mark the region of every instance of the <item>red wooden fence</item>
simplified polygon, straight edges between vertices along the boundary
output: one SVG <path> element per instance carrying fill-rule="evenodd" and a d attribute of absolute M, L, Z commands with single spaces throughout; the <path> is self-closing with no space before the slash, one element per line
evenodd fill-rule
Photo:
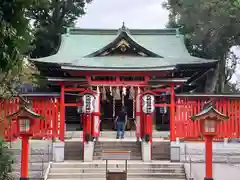
<path fill-rule="evenodd" d="M 37 121 L 37 123 L 34 127 L 37 133 L 33 134 L 33 138 L 48 138 L 59 137 L 59 99 L 55 97 L 36 97 L 27 99 L 31 102 L 32 110 L 40 115 L 45 119 L 41 121 Z M 0 105 L 1 113 L 1 118 L 5 120 L 3 121 L 8 121 L 5 117 L 17 111 L 19 107 L 19 100 L 18 98 L 14 98 L 10 100 L 1 101 Z M 4 137 L 7 141 L 12 141 L 16 139 L 19 135 L 18 129 L 17 128 L 16 121 L 13 121 L 5 128 Z"/>
<path fill-rule="evenodd" d="M 182 139 L 201 139 L 200 126 L 199 122 L 194 122 L 190 120 L 191 116 L 200 112 L 204 104 L 208 100 L 209 96 L 192 96 L 190 95 L 186 96 L 182 96 L 177 95 L 176 100 L 175 117 L 174 121 L 175 125 L 175 132 L 170 132 L 175 133 L 175 137 Z M 32 97 L 27 100 L 31 100 L 32 110 L 37 113 L 44 117 L 44 120 L 37 123 L 39 123 L 36 127 L 40 131 L 34 134 L 33 138 L 59 138 L 61 133 L 60 132 L 60 121 L 59 114 L 60 108 L 59 97 Z M 240 138 L 240 97 L 232 96 L 214 96 L 216 107 L 219 111 L 229 116 L 229 120 L 218 125 L 217 129 L 219 134 L 217 138 Z M 3 101 L 0 102 L 0 117 L 4 119 L 8 115 L 16 111 L 19 107 L 19 101 L 17 97 L 15 99 Z M 15 140 L 19 135 L 18 128 L 17 130 L 16 122 L 13 121 L 5 130 L 4 136 L 6 140 L 11 141 Z"/>
<path fill-rule="evenodd" d="M 194 96 L 182 97 L 176 97 L 176 103 L 175 126 L 175 133 L 177 138 L 183 139 L 200 138 L 201 136 L 200 130 L 200 126 L 199 122 L 194 121 L 194 123 L 190 118 L 191 116 L 200 112 L 203 107 L 204 103 L 210 97 L 206 96 Z M 228 116 L 230 120 L 220 123 L 217 128 L 218 134 L 217 139 L 222 138 L 240 138 L 240 98 L 232 96 L 214 96 L 214 100 L 216 107 L 220 112 Z"/>

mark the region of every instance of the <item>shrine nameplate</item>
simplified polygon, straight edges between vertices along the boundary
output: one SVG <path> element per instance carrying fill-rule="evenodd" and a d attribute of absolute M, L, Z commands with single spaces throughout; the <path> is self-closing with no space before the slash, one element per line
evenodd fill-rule
<path fill-rule="evenodd" d="M 131 151 L 103 151 L 103 160 L 130 160 L 131 158 Z"/>

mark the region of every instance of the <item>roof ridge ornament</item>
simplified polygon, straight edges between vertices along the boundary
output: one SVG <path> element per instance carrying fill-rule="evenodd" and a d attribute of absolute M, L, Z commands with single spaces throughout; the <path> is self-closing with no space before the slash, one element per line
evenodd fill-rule
<path fill-rule="evenodd" d="M 123 20 L 121 29 L 124 30 L 126 29 L 125 22 Z"/>
<path fill-rule="evenodd" d="M 129 32 L 129 29 L 125 26 L 125 22 L 123 20 L 122 25 L 123 26 L 119 29 L 119 33 L 122 32 Z"/>

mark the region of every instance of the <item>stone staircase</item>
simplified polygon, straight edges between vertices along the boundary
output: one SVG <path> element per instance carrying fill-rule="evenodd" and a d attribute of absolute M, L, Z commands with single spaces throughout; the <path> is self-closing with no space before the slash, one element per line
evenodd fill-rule
<path fill-rule="evenodd" d="M 140 160 L 142 159 L 141 154 L 141 144 L 136 142 L 120 141 L 106 141 L 108 142 L 103 141 L 95 142 L 94 153 L 93 159 L 96 160 L 101 160 L 102 158 L 102 152 L 105 151 L 131 151 L 131 160 Z"/>
<path fill-rule="evenodd" d="M 164 141 L 156 142 L 158 141 L 154 142 L 153 140 L 152 145 L 152 160 L 170 160 L 170 142 L 168 141 Z"/>
<path fill-rule="evenodd" d="M 147 180 L 145 179 L 152 180 L 186 180 L 186 177 L 184 169 L 183 164 L 171 163 L 161 163 L 155 162 L 147 163 L 143 163 L 139 161 L 129 161 L 127 173 L 128 171 L 127 179 L 130 180 Z M 106 164 L 102 160 L 98 162 L 91 163 L 73 162 L 57 163 L 53 163 L 48 176 L 48 180 L 88 180 L 106 180 Z M 124 170 L 124 161 L 109 161 L 108 170 L 114 171 L 115 170 Z"/>
<path fill-rule="evenodd" d="M 80 141 L 65 141 L 64 158 L 66 160 L 82 160 L 82 142 Z"/>

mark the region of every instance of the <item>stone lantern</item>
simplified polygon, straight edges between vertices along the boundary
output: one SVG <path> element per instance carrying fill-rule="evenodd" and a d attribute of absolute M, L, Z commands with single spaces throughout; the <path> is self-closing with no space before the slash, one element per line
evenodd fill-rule
<path fill-rule="evenodd" d="M 212 171 L 212 145 L 213 139 L 217 134 L 217 125 L 221 122 L 229 119 L 228 118 L 228 117 L 217 110 L 214 105 L 212 101 L 209 101 L 204 107 L 202 111 L 197 114 L 192 116 L 191 119 L 194 121 L 200 121 L 201 129 L 201 133 L 205 138 L 205 148 L 206 168 L 206 175 L 204 179 L 205 180 L 213 180 Z"/>
<path fill-rule="evenodd" d="M 21 162 L 21 175 L 20 180 L 25 180 L 29 179 L 28 176 L 28 164 L 29 144 L 29 139 L 34 133 L 34 127 L 36 123 L 37 120 L 41 120 L 42 118 L 40 115 L 34 112 L 29 108 L 28 107 L 27 103 L 24 99 L 20 99 L 20 103 L 18 111 L 15 112 L 7 116 L 7 119 L 11 121 L 13 120 L 13 119 L 17 121 L 17 124 L 20 136 L 22 140 Z"/>

